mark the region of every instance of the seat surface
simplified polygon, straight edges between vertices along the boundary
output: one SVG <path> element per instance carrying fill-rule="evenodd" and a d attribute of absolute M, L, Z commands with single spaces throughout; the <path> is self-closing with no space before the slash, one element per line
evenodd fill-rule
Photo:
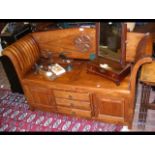
<path fill-rule="evenodd" d="M 62 87 L 60 88 L 67 86 L 71 87 L 72 86 L 78 88 L 86 88 L 91 90 L 92 89 L 104 89 L 108 90 L 108 88 L 111 92 L 115 91 L 127 93 L 129 92 L 129 89 L 130 75 L 129 75 L 121 82 L 119 86 L 117 86 L 114 82 L 104 78 L 97 75 L 91 74 L 92 73 L 87 73 L 87 64 L 88 63 L 79 61 L 73 66 L 73 70 L 62 75 L 61 76 L 54 80 L 49 79 L 42 75 L 38 74 L 34 74 L 34 71 L 32 70 L 28 73 L 26 75 L 23 80 L 24 83 L 41 83 L 49 86 L 51 85 L 56 87 Z"/>

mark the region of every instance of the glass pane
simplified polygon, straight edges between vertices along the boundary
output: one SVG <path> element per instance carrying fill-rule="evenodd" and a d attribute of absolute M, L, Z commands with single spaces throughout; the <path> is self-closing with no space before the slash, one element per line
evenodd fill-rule
<path fill-rule="evenodd" d="M 99 49 L 99 56 L 101 56 L 105 58 L 109 58 L 112 59 L 117 60 L 119 61 L 121 54 L 121 43 L 122 29 L 122 25 L 121 23 L 113 22 L 115 23 L 111 22 L 100 22 L 100 32 Z"/>

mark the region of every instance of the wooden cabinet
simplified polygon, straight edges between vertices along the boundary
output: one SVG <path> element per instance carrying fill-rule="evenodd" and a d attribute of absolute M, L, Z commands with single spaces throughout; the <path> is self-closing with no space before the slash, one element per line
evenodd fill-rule
<path fill-rule="evenodd" d="M 104 122 L 124 123 L 125 113 L 125 99 L 116 97 L 117 96 L 113 97 L 112 95 L 107 95 L 100 93 L 96 93 L 95 91 L 90 93 L 88 89 L 88 92 L 79 92 L 60 89 L 58 90 L 52 87 L 47 88 L 47 86 L 37 85 L 36 84 L 30 85 L 26 84 L 24 87 L 25 92 L 28 100 L 31 106 L 36 108 L 43 109 L 50 111 L 52 111 L 73 116 L 88 118 L 93 118 L 97 120 L 106 121 Z"/>
<path fill-rule="evenodd" d="M 119 122 L 123 123 L 124 122 L 125 112 L 125 103 L 124 99 L 114 97 L 110 96 L 106 96 L 99 94 L 95 94 L 94 100 L 95 114 L 98 119 L 106 121 L 110 120 L 114 122 L 118 122 L 119 124 Z"/>
<path fill-rule="evenodd" d="M 30 72 L 27 76 L 22 82 L 23 82 L 24 91 L 25 95 L 28 99 L 28 103 L 36 109 L 38 109 L 46 111 L 50 111 L 62 114 L 64 114 L 76 117 L 80 117 L 107 122 L 115 123 L 120 124 L 127 124 L 131 112 L 127 109 L 130 109 L 128 101 L 129 99 L 128 80 L 129 76 L 122 82 L 120 86 L 118 86 L 112 82 L 92 74 L 87 74 L 85 67 L 85 63 L 79 68 L 82 70 L 79 75 L 79 78 L 72 78 L 78 75 L 75 70 L 62 76 L 58 78 L 53 81 L 46 78 L 40 74 L 35 74 Z M 100 86 L 98 89 L 98 82 L 95 81 L 100 81 Z M 113 89 L 104 89 L 110 87 Z"/>
<path fill-rule="evenodd" d="M 14 66 L 25 94 L 30 105 L 37 109 L 62 113 L 76 116 L 89 117 L 89 118 L 111 123 L 118 123 L 129 126 L 131 129 L 135 104 L 136 84 L 137 74 L 139 69 L 143 64 L 151 62 L 153 60 L 148 56 L 152 55 L 152 41 L 150 37 L 144 34 L 130 33 L 127 34 L 126 61 L 133 63 L 131 73 L 122 80 L 119 86 L 118 86 L 113 82 L 107 79 L 97 75 L 89 74 L 87 69 L 89 60 L 96 52 L 96 30 L 93 28 L 87 29 L 89 28 L 78 29 L 70 29 L 54 31 L 32 33 L 19 40 L 14 44 L 8 47 L 3 51 L 3 55 L 7 56 L 10 59 Z M 73 70 L 53 80 L 35 72 L 34 73 L 33 67 L 39 58 L 45 53 L 49 54 L 51 50 L 53 55 L 55 52 L 57 56 L 63 53 L 61 52 L 66 50 L 68 58 L 75 59 L 72 63 L 73 67 Z M 54 63 L 58 63 L 57 58 Z"/>

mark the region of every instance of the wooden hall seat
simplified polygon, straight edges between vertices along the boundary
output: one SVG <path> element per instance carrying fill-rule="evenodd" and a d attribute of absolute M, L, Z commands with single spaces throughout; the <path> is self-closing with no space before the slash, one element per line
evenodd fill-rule
<path fill-rule="evenodd" d="M 123 80 L 119 86 L 109 80 L 93 74 L 88 74 L 86 69 L 88 61 L 85 60 L 89 57 L 89 54 L 94 52 L 96 48 L 95 39 L 95 29 L 85 29 L 85 34 L 77 29 L 70 29 L 54 31 L 32 33 L 21 39 L 5 49 L 3 55 L 8 56 L 14 65 L 26 97 L 31 107 L 32 108 L 66 114 L 79 117 L 84 117 L 90 119 L 119 124 L 127 125 L 131 128 L 134 111 L 137 72 L 142 64 L 151 62 L 152 46 L 152 42 L 150 37 L 144 34 L 132 33 L 128 33 L 127 46 L 127 52 L 126 57 L 127 61 L 132 63 L 132 72 Z M 74 58 L 80 58 L 84 60 L 75 60 L 76 64 L 74 67 L 73 71 L 67 73 L 53 81 L 39 74 L 34 74 L 33 67 L 43 51 L 61 52 L 67 50 L 69 53 L 69 57 Z M 90 47 L 87 53 L 83 52 L 79 52 L 79 46 L 76 46 L 75 39 L 84 35 L 90 38 Z"/>

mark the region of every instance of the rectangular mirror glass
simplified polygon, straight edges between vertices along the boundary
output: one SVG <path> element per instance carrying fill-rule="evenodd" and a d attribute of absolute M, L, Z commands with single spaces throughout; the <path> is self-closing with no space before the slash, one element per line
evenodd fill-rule
<path fill-rule="evenodd" d="M 97 36 L 97 46 L 98 56 L 106 59 L 109 60 L 116 62 L 123 66 L 125 65 L 126 47 L 126 42 L 127 28 L 126 24 L 119 22 L 100 22 L 96 24 Z"/>

